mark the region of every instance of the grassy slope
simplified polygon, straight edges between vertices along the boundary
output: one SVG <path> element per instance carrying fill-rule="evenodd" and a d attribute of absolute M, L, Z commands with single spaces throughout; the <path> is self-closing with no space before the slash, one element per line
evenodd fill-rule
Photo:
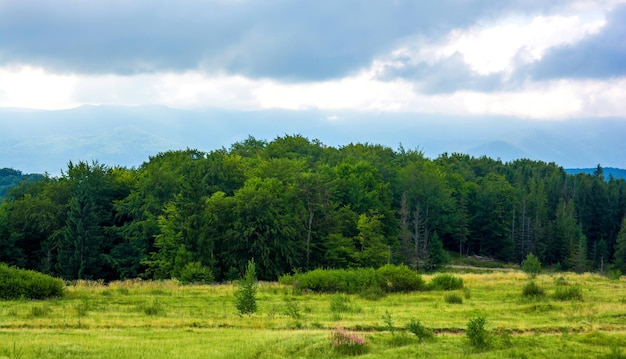
<path fill-rule="evenodd" d="M 0 302 L 0 358 L 131 358 L 228 358 L 339 357 L 333 352 L 329 335 L 334 328 L 341 327 L 362 330 L 358 333 L 368 341 L 368 358 L 445 357 L 534 357 L 566 358 L 579 357 L 626 357 L 626 348 L 620 348 L 626 341 L 626 280 L 612 281 L 596 275 L 565 275 L 566 281 L 583 287 L 583 301 L 526 300 L 521 297 L 522 286 L 527 282 L 526 275 L 515 273 L 462 274 L 469 296 L 463 291 L 455 291 L 465 298 L 463 304 L 447 304 L 443 299 L 444 293 L 438 291 L 391 295 L 376 301 L 367 300 L 357 296 L 348 296 L 347 309 L 337 312 L 330 311 L 330 304 L 337 296 L 295 293 L 292 289 L 273 283 L 261 283 L 258 298 L 259 312 L 251 317 L 236 315 L 232 286 L 181 286 L 174 282 L 119 282 L 106 286 L 93 283 L 82 283 L 69 287 L 65 299 L 46 301 L 16 301 Z M 487 320 L 487 327 L 493 334 L 493 345 L 488 351 L 478 352 L 467 345 L 464 333 L 468 319 L 483 315 Z M 416 337 L 401 330 L 410 319 L 417 319 L 437 332 L 435 341 L 419 343 Z M 550 295 L 556 289 L 555 276 L 541 275 L 536 280 Z M 397 330 L 393 334 L 387 331 L 382 317 L 388 311 Z"/>

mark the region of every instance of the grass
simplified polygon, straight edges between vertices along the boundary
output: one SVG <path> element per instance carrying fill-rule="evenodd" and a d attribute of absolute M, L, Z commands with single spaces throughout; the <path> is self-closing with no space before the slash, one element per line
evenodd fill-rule
<path fill-rule="evenodd" d="M 235 309 L 234 285 L 181 285 L 175 281 L 130 281 L 109 283 L 79 282 L 66 288 L 66 298 L 43 301 L 17 300 L 0 302 L 0 358 L 187 358 L 271 358 L 294 357 L 312 358 L 341 357 L 331 343 L 331 333 L 340 327 L 364 340 L 368 358 L 443 357 L 453 358 L 548 357 L 554 358 L 617 357 L 626 353 L 621 343 L 626 342 L 626 308 L 622 293 L 626 293 L 626 279 L 612 280 L 593 274 L 558 274 L 572 287 L 581 288 L 582 300 L 557 300 L 548 295 L 538 301 L 530 301 L 521 295 L 528 276 L 519 271 L 510 273 L 454 274 L 463 279 L 464 287 L 472 294 L 459 305 L 450 305 L 441 300 L 446 292 L 436 291 L 390 294 L 374 301 L 356 295 L 301 293 L 279 283 L 260 283 L 257 294 L 258 313 L 240 317 Z M 492 345 L 487 350 L 477 351 L 467 344 L 465 334 L 469 318 L 486 318 L 486 330 L 492 335 Z M 559 287 L 555 276 L 540 275 L 534 280 L 550 295 Z M 408 329 L 416 323 L 434 333 L 434 340 L 421 340 Z M 381 317 L 392 318 L 396 334 L 390 332 Z"/>

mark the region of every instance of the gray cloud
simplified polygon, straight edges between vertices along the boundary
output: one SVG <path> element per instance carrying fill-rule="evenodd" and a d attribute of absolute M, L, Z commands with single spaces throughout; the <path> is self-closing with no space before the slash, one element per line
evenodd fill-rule
<path fill-rule="evenodd" d="M 605 27 L 597 34 L 577 43 L 567 46 L 556 48 L 548 52 L 539 62 L 521 69 L 519 76 L 527 76 L 541 80 L 559 78 L 581 78 L 585 79 L 618 77 L 626 75 L 626 4 L 614 9 L 608 18 Z"/>
<path fill-rule="evenodd" d="M 469 26 L 481 18 L 493 18 L 509 11 L 535 12 L 550 11 L 543 0 L 522 0 L 511 2 L 480 0 L 443 0 L 435 1 L 389 0 L 300 1 L 278 0 L 259 1 L 143 0 L 129 1 L 35 0 L 0 0 L 0 65 L 21 63 L 44 67 L 59 72 L 136 74 L 157 71 L 179 71 L 199 69 L 209 72 L 230 72 L 257 78 L 270 77 L 285 80 L 315 80 L 341 77 L 366 66 L 377 56 L 386 52 L 404 38 L 417 35 L 435 38 L 453 28 Z M 558 2 L 549 2 L 551 7 L 558 7 Z"/>
<path fill-rule="evenodd" d="M 503 76 L 500 72 L 488 75 L 480 75 L 473 71 L 467 64 L 460 53 L 456 53 L 455 55 L 435 63 L 429 64 L 422 62 L 414 64 L 405 63 L 403 67 L 399 68 L 390 67 L 379 77 L 383 79 L 401 78 L 408 79 L 416 84 L 416 88 L 419 92 L 429 94 L 451 93 L 460 89 L 469 90 L 475 90 L 483 92 L 488 92 L 501 89 L 504 84 Z"/>

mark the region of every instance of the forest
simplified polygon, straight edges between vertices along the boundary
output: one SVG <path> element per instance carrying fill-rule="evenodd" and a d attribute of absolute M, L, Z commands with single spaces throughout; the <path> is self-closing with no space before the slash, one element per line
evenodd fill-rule
<path fill-rule="evenodd" d="M 95 161 L 70 163 L 59 177 L 43 176 L 23 182 L 7 191 L 0 205 L 0 262 L 69 279 L 101 279 L 108 281 L 133 278 L 162 279 L 200 276 L 208 281 L 227 281 L 241 277 L 250 258 L 255 260 L 259 280 L 274 280 L 285 274 L 321 268 L 377 268 L 388 263 L 405 265 L 424 272 L 445 264 L 447 253 L 482 256 L 518 264 L 531 252 L 545 265 L 576 272 L 614 270 L 626 271 L 626 180 L 605 176 L 599 164 L 594 174 L 568 174 L 556 164 L 524 159 L 504 163 L 496 159 L 447 152 L 434 159 L 426 158 L 419 149 L 391 148 L 364 142 L 335 148 L 299 135 L 287 135 L 268 141 L 250 138 L 207 153 L 191 149 L 156 154 L 137 168 L 112 167 Z"/>

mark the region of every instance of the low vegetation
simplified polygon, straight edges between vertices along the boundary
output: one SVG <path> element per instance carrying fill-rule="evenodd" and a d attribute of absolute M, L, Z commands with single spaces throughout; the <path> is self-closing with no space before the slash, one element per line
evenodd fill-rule
<path fill-rule="evenodd" d="M 553 359 L 577 357 L 618 358 L 626 356 L 623 344 L 626 340 L 624 309 L 626 298 L 626 280 L 612 280 L 600 275 L 564 273 L 556 275 L 538 274 L 533 281 L 546 292 L 540 299 L 529 301 L 522 293 L 529 282 L 527 275 L 521 272 L 475 274 L 458 272 L 453 276 L 462 280 L 463 288 L 450 291 L 427 286 L 429 290 L 390 292 L 375 300 L 367 299 L 359 293 L 329 293 L 304 290 L 295 286 L 271 282 L 256 282 L 254 297 L 257 311 L 240 316 L 237 294 L 241 282 L 208 285 L 184 284 L 176 280 L 158 281 L 131 280 L 110 282 L 76 281 L 67 286 L 63 297 L 36 301 L 20 299 L 4 300 L 0 309 L 0 357 L 19 358 L 111 358 L 142 357 L 175 359 L 210 358 L 336 358 L 362 355 L 369 358 L 397 358 L 420 357 L 457 358 L 549 357 Z M 441 298 L 462 298 L 462 305 L 449 304 Z M 423 283 L 431 283 L 442 274 L 424 275 Z M 571 293 L 557 297 L 555 293 Z"/>
<path fill-rule="evenodd" d="M 27 270 L 10 267 L 4 264 L 0 263 L 0 299 L 16 299 L 20 298 L 29 299 L 44 299 L 48 298 L 59 297 L 63 295 L 64 288 L 64 284 L 62 280 L 40 273 L 31 270 Z"/>

